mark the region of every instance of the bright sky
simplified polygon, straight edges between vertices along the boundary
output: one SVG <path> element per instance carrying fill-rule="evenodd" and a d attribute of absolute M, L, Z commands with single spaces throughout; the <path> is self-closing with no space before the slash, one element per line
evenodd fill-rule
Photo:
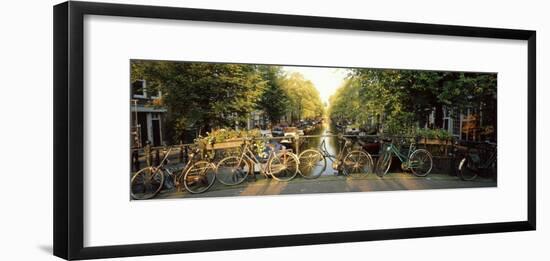
<path fill-rule="evenodd" d="M 328 103 L 329 98 L 342 83 L 347 75 L 347 69 L 337 68 L 308 67 L 283 66 L 283 70 L 290 73 L 294 72 L 298 72 L 302 74 L 306 80 L 310 80 L 315 86 L 318 90 L 322 101 Z"/>

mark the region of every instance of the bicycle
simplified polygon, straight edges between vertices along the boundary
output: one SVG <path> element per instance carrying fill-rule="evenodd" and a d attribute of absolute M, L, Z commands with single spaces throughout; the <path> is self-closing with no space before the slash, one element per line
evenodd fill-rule
<path fill-rule="evenodd" d="M 485 161 L 482 162 L 482 158 L 480 154 L 482 154 L 478 148 L 474 148 L 468 149 L 467 153 L 460 161 L 458 167 L 458 173 L 460 178 L 465 181 L 471 181 L 475 179 L 480 175 L 484 175 L 489 176 L 494 180 L 496 180 L 497 174 L 497 147 L 496 143 L 492 143 L 487 141 L 485 143 L 487 147 L 480 149 L 484 151 L 484 155 Z"/>
<path fill-rule="evenodd" d="M 424 177 L 430 173 L 433 167 L 433 159 L 431 153 L 424 149 L 415 149 L 415 142 L 411 142 L 407 154 L 401 152 L 400 148 L 394 145 L 391 139 L 389 140 L 382 140 L 390 143 L 387 145 L 382 147 L 382 150 L 376 164 L 375 171 L 378 176 L 382 177 L 388 173 L 394 154 L 401 162 L 401 166 L 402 170 L 406 171 L 410 170 L 415 176 Z"/>
<path fill-rule="evenodd" d="M 175 186 L 179 189 L 182 182 L 180 181 L 181 177 L 199 175 L 205 176 L 210 172 L 215 169 L 215 165 L 207 161 L 200 160 L 196 162 L 195 158 L 199 151 L 198 149 L 194 151 L 189 155 L 189 159 L 184 169 L 182 170 L 180 175 L 174 175 L 172 170 L 165 167 L 165 166 L 168 161 L 168 157 L 173 148 L 169 148 L 160 162 L 158 166 L 149 166 L 142 169 L 137 172 L 132 176 L 130 185 L 131 198 L 140 200 L 153 198 L 161 191 L 165 184 L 166 176 L 172 179 Z M 195 190 L 190 181 L 189 184 L 183 183 L 187 190 L 192 193 L 198 193 L 206 191 L 213 183 L 213 178 L 212 182 L 208 182 L 207 188 L 203 190 Z"/>
<path fill-rule="evenodd" d="M 338 155 L 331 155 L 326 147 L 326 141 L 324 138 L 318 148 L 304 150 L 299 154 L 300 168 L 300 174 L 307 179 L 314 179 L 319 177 L 326 170 L 327 164 L 327 157 L 332 163 L 333 169 L 337 170 L 346 176 L 349 176 L 355 174 L 367 174 L 372 172 L 373 160 L 370 154 L 361 150 L 353 150 L 352 147 L 353 141 L 339 134 L 338 138 L 344 141 L 343 145 L 340 149 Z"/>
<path fill-rule="evenodd" d="M 266 178 L 271 177 L 276 180 L 284 182 L 289 181 L 295 177 L 298 172 L 299 161 L 297 156 L 283 146 L 283 150 L 276 152 L 274 144 L 267 144 L 269 151 L 268 157 L 261 161 L 257 154 L 252 151 L 251 139 L 245 139 L 244 145 L 239 156 L 229 156 L 219 161 L 216 167 L 216 176 L 219 182 L 225 185 L 237 185 L 242 183 L 248 175 L 254 172 L 254 166 L 260 166 L 260 173 L 266 177 Z"/>

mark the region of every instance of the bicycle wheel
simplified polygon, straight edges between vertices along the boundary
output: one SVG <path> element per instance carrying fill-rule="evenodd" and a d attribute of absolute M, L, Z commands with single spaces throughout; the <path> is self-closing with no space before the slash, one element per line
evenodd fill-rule
<path fill-rule="evenodd" d="M 267 168 L 269 173 L 275 180 L 280 181 L 289 181 L 293 179 L 297 175 L 299 167 L 299 159 L 295 154 L 287 152 L 278 153 L 270 159 L 269 159 Z"/>
<path fill-rule="evenodd" d="M 245 160 L 241 160 L 241 158 L 236 156 L 230 156 L 223 159 L 217 164 L 216 171 L 216 177 L 218 181 L 225 185 L 237 185 L 243 182 L 247 177 L 249 173 L 250 169 L 250 164 Z"/>
<path fill-rule="evenodd" d="M 497 165 L 496 161 L 492 163 L 489 168 L 489 173 L 493 181 L 497 182 Z"/>
<path fill-rule="evenodd" d="M 131 197 L 138 200 L 149 199 L 155 197 L 159 193 L 163 186 L 164 180 L 164 176 L 161 170 L 151 167 L 147 167 L 140 170 L 133 175 L 131 179 Z"/>
<path fill-rule="evenodd" d="M 326 160 L 319 150 L 313 149 L 309 149 L 302 151 L 298 157 L 299 161 L 299 172 L 304 178 L 309 179 L 314 179 L 319 177 L 325 171 L 326 167 Z"/>
<path fill-rule="evenodd" d="M 427 176 L 430 172 L 432 170 L 433 164 L 431 153 L 426 150 L 422 149 L 417 149 L 419 150 L 415 150 L 410 156 L 409 159 L 409 167 L 414 175 L 421 177 Z"/>
<path fill-rule="evenodd" d="M 390 153 L 382 153 L 379 157 L 377 161 L 375 169 L 375 174 L 376 172 L 377 176 L 382 177 L 387 174 L 391 165 L 392 159 L 392 154 Z"/>
<path fill-rule="evenodd" d="M 365 174 L 372 172 L 373 161 L 371 156 L 365 152 L 356 150 L 354 150 L 347 154 L 343 161 L 342 168 L 345 175 L 352 176 L 357 176 Z"/>
<path fill-rule="evenodd" d="M 196 194 L 205 192 L 213 185 L 216 177 L 215 173 L 216 169 L 215 165 L 207 161 L 198 161 L 193 164 L 185 173 L 183 176 L 183 181 L 180 181 L 190 193 Z"/>
<path fill-rule="evenodd" d="M 477 168 L 473 162 L 469 157 L 464 157 L 460 162 L 458 168 L 459 172 L 458 172 L 461 179 L 465 181 L 469 181 L 473 180 L 478 176 L 478 172 L 479 172 Z"/>

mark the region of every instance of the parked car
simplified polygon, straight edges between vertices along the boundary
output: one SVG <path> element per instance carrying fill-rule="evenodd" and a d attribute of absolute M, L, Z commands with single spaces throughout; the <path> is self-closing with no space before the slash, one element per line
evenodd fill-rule
<path fill-rule="evenodd" d="M 296 137 L 298 134 L 298 128 L 294 127 L 287 127 L 283 129 L 283 132 L 285 137 L 288 136 Z"/>
<path fill-rule="evenodd" d="M 272 131 L 270 130 L 260 130 L 261 134 L 262 137 L 267 138 L 272 138 L 273 136 Z"/>
<path fill-rule="evenodd" d="M 276 128 L 273 128 L 271 132 L 272 134 L 272 136 L 276 137 L 280 137 L 284 136 L 284 132 L 283 128 L 279 127 L 274 127 Z"/>

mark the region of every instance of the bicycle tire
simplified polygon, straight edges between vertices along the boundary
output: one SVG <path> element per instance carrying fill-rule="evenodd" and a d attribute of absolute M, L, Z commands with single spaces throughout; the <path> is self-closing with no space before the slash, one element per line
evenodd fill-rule
<path fill-rule="evenodd" d="M 287 182 L 293 179 L 298 173 L 299 163 L 299 159 L 295 154 L 287 152 L 280 152 L 273 157 L 269 159 L 268 164 L 268 172 L 271 177 L 276 180 L 283 182 Z"/>
<path fill-rule="evenodd" d="M 230 156 L 222 159 L 216 166 L 216 179 L 221 183 L 225 185 L 231 186 L 240 184 L 245 181 L 249 174 L 250 168 L 250 163 L 246 160 L 241 160 L 241 158 L 236 156 Z M 241 161 L 239 164 L 239 159 Z"/>
<path fill-rule="evenodd" d="M 431 171 L 433 167 L 433 158 L 430 152 L 424 149 L 416 149 L 409 157 L 409 167 L 412 172 L 415 176 L 422 177 L 424 177 L 428 175 Z M 418 169 L 415 165 L 413 168 L 413 162 L 415 163 L 419 161 L 424 161 L 422 160 L 428 160 L 430 164 L 423 169 L 419 168 Z M 426 163 L 426 162 L 421 163 L 422 167 L 424 167 Z M 424 157 L 421 156 L 421 154 L 424 154 Z"/>
<path fill-rule="evenodd" d="M 390 153 L 382 153 L 377 160 L 376 166 L 375 168 L 375 172 L 377 176 L 381 177 L 385 176 L 388 172 L 391 165 L 392 159 L 392 154 Z"/>
<path fill-rule="evenodd" d="M 192 166 L 188 168 L 183 176 L 183 181 L 180 181 L 180 185 L 182 182 L 187 191 L 193 194 L 198 194 L 206 192 L 214 184 L 216 177 L 215 173 L 216 167 L 214 164 L 207 161 L 196 161 Z M 199 185 L 199 188 L 197 189 L 194 185 Z M 206 185 L 204 182 L 206 178 Z"/>
<path fill-rule="evenodd" d="M 130 193 L 132 198 L 137 200 L 141 200 L 150 199 L 156 196 L 161 190 L 164 184 L 164 179 L 165 179 L 164 175 L 161 170 L 153 167 L 147 167 L 140 170 L 133 175 L 131 179 L 130 186 Z M 136 193 L 139 187 L 139 183 L 140 179 L 144 174 L 151 177 L 144 177 L 140 180 L 147 183 L 152 181 L 150 180 L 155 180 L 156 181 L 151 183 L 155 186 L 147 186 L 147 184 L 141 184 L 143 189 L 147 189 L 148 187 L 151 189 L 148 194 L 144 192 L 143 195 Z M 145 172 L 150 170 L 150 173 Z"/>
<path fill-rule="evenodd" d="M 315 179 L 322 175 L 322 174 L 326 169 L 327 164 L 326 159 L 319 150 L 315 149 L 308 149 L 301 152 L 298 157 L 299 161 L 299 172 L 302 177 L 306 179 Z"/>
<path fill-rule="evenodd" d="M 494 161 L 489 170 L 491 174 L 491 179 L 495 182 L 499 181 L 498 180 L 498 178 L 497 163 L 495 162 Z"/>
<path fill-rule="evenodd" d="M 353 150 L 346 155 L 342 163 L 342 168 L 347 176 L 355 175 L 360 174 L 358 175 L 368 174 L 372 172 L 373 166 L 373 161 L 371 155 L 363 151 L 357 150 Z"/>
<path fill-rule="evenodd" d="M 477 178 L 479 171 L 473 164 L 472 160 L 471 160 L 467 157 L 463 157 L 465 158 L 462 158 L 459 164 L 458 169 L 459 176 L 462 180 L 467 181 L 471 181 Z"/>

